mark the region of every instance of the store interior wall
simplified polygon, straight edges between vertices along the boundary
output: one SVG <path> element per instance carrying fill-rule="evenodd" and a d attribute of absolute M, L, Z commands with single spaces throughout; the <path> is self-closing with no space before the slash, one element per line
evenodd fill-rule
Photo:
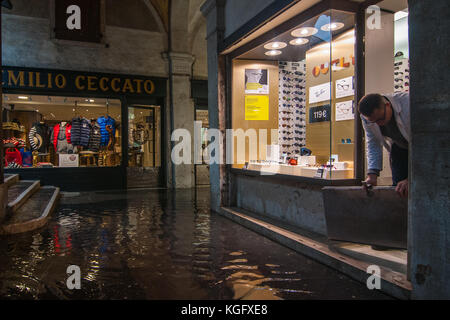
<path fill-rule="evenodd" d="M 255 129 L 257 135 L 259 135 L 259 129 L 267 129 L 267 142 L 261 141 L 258 136 L 258 146 L 257 150 L 259 157 L 251 159 L 249 155 L 250 151 L 249 145 L 250 141 L 246 138 L 245 147 L 245 161 L 256 160 L 266 160 L 266 145 L 271 145 L 274 140 L 276 145 L 279 135 L 272 137 L 272 128 L 278 132 L 278 62 L 251 60 L 234 60 L 233 64 L 232 108 L 232 128 L 236 130 L 241 128 L 244 132 L 249 129 Z M 245 69 L 267 69 L 269 80 L 269 120 L 245 120 Z M 242 168 L 245 164 L 237 164 L 237 139 L 235 139 L 234 148 L 234 162 L 233 167 Z"/>
<path fill-rule="evenodd" d="M 385 11 L 381 11 L 381 28 L 371 30 L 366 27 L 365 34 L 365 94 L 373 93 L 388 94 L 393 94 L 394 70 L 393 66 L 394 60 L 394 15 Z M 378 184 L 383 185 L 392 185 L 392 175 L 389 163 L 389 152 L 383 148 L 383 168 L 380 174 Z"/>

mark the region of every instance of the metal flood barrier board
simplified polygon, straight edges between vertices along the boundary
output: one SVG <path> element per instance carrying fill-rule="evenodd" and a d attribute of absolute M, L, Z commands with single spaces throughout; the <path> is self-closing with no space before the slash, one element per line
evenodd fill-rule
<path fill-rule="evenodd" d="M 328 239 L 405 249 L 407 248 L 407 199 L 401 198 L 395 191 L 395 187 L 374 187 L 371 191 L 370 195 L 360 187 L 323 187 L 323 195 Z"/>

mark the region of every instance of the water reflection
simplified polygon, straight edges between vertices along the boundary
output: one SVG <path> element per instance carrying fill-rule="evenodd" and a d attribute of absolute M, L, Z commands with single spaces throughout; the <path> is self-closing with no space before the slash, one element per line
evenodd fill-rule
<path fill-rule="evenodd" d="M 369 291 L 365 287 L 332 270 L 252 232 L 233 222 L 209 212 L 209 189 L 174 191 L 142 191 L 90 193 L 72 197 L 64 197 L 59 208 L 48 225 L 37 231 L 25 234 L 0 238 L 0 297 L 14 299 L 226 299 L 272 299 L 387 298 L 379 293 Z M 81 290 L 68 290 L 66 284 L 67 277 L 66 270 L 69 265 L 78 265 L 82 271 Z"/>

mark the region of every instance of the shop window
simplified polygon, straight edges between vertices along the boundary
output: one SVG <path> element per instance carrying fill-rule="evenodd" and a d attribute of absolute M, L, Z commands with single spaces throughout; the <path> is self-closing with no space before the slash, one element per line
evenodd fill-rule
<path fill-rule="evenodd" d="M 161 167 L 160 156 L 160 138 L 159 134 L 160 130 L 160 107 L 146 107 L 140 106 L 138 107 L 130 107 L 128 112 L 129 118 L 128 127 L 129 125 L 128 147 L 129 167 Z"/>
<path fill-rule="evenodd" d="M 94 167 L 119 166 L 121 162 L 121 104 L 119 100 L 107 99 L 51 96 L 4 94 L 3 132 L 5 156 L 4 168 L 25 168 L 80 167 Z"/>
<path fill-rule="evenodd" d="M 354 178 L 355 140 L 355 88 L 354 69 L 355 23 L 354 14 L 336 10 L 329 10 L 284 32 L 238 56 L 232 60 L 232 124 L 234 139 L 233 167 L 263 172 L 335 180 Z M 277 33 L 274 29 L 271 34 Z"/>

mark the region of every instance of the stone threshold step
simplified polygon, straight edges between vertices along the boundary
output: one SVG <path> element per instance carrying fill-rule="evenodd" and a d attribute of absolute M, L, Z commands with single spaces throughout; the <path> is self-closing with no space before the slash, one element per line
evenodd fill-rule
<path fill-rule="evenodd" d="M 309 232 L 302 232 L 299 228 L 284 227 L 280 227 L 281 223 L 269 221 L 274 219 L 259 218 L 257 214 L 238 208 L 233 208 L 221 207 L 219 214 L 224 216 L 291 249 L 345 274 L 350 277 L 364 284 L 370 276 L 367 272 L 367 268 L 374 263 L 356 259 L 331 249 L 327 240 L 324 236 L 319 235 L 315 235 Z M 379 265 L 381 273 L 381 291 L 400 299 L 409 299 L 412 288 L 411 283 L 407 280 L 406 275 L 389 269 Z"/>
<path fill-rule="evenodd" d="M 8 188 L 8 196 L 7 215 L 10 216 L 20 208 L 33 194 L 39 190 L 40 186 L 40 181 L 34 181 L 22 180 L 13 185 Z"/>
<path fill-rule="evenodd" d="M 0 234 L 13 234 L 31 231 L 39 228 L 45 225 L 56 207 L 60 194 L 60 189 L 52 186 L 46 186 L 40 188 L 37 192 L 30 197 L 27 202 L 10 217 L 0 228 Z"/>
<path fill-rule="evenodd" d="M 20 179 L 18 174 L 5 174 L 4 177 L 4 184 L 8 187 L 9 187 L 19 182 Z"/>

